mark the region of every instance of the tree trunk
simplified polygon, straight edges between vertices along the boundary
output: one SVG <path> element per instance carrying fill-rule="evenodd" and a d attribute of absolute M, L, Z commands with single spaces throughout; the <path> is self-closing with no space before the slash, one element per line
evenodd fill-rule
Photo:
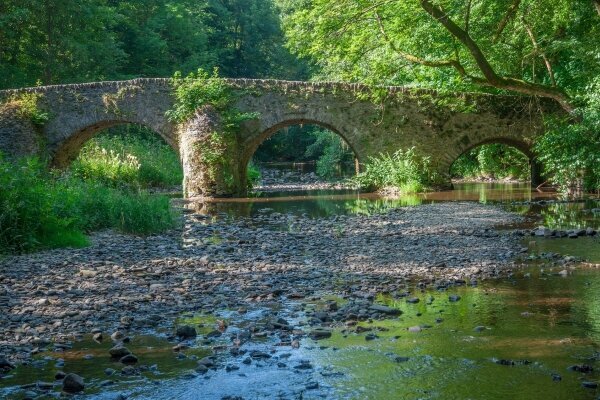
<path fill-rule="evenodd" d="M 461 28 L 453 21 L 448 16 L 441 8 L 433 4 L 431 0 L 420 0 L 421 5 L 424 10 L 441 24 L 448 32 L 462 43 L 468 50 L 475 61 L 478 68 L 484 76 L 484 80 L 491 86 L 524 94 L 550 98 L 556 101 L 570 114 L 574 113 L 574 108 L 569 97 L 561 88 L 548 86 L 529 82 L 514 78 L 500 76 L 496 73 L 484 54 L 475 41 Z"/>

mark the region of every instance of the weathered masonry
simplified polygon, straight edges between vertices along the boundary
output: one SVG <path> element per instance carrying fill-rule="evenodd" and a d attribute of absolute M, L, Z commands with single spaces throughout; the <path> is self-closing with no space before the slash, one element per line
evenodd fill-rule
<path fill-rule="evenodd" d="M 180 154 L 184 172 L 184 192 L 187 197 L 241 195 L 245 193 L 247 164 L 260 143 L 283 127 L 296 124 L 315 124 L 336 132 L 349 144 L 361 162 L 380 153 L 414 147 L 423 154 L 429 155 L 438 171 L 447 176 L 449 168 L 460 154 L 480 144 L 496 142 L 509 144 L 518 148 L 532 159 L 533 180 L 539 179 L 531 151 L 533 140 L 543 131 L 542 113 L 557 110 L 554 104 L 523 96 L 500 96 L 480 94 L 441 95 L 434 92 L 398 87 L 377 88 L 384 100 L 373 102 L 368 87 L 356 84 L 295 82 L 268 80 L 226 80 L 237 93 L 236 108 L 244 112 L 256 112 L 258 117 L 243 124 L 226 150 L 226 167 L 209 173 L 202 153 L 210 150 L 206 145 L 211 134 L 221 128 L 219 114 L 209 106 L 199 109 L 191 119 L 180 125 L 173 125 L 164 115 L 175 102 L 169 79 L 136 79 L 128 81 L 104 82 L 40 87 L 6 91 L 0 91 L 0 151 L 7 156 L 39 155 L 48 159 L 53 166 L 64 167 L 75 157 L 84 143 L 102 129 L 119 124 L 130 123 L 145 125 L 159 134 Z M 18 97 L 36 93 L 38 107 L 49 114 L 48 122 L 37 126 L 19 108 Z"/>

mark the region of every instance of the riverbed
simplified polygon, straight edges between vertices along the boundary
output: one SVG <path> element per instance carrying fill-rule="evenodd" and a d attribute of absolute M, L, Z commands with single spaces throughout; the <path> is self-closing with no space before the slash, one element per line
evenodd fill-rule
<path fill-rule="evenodd" d="M 600 204 L 596 199 L 565 203 L 550 193 L 533 192 L 527 184 L 460 184 L 452 191 L 388 199 L 347 189 L 318 192 L 293 191 L 208 203 L 187 203 L 183 228 L 165 235 L 143 239 L 102 232 L 94 235 L 91 248 L 52 251 L 10 258 L 0 263 L 0 305 L 4 311 L 0 335 L 0 354 L 16 368 L 6 367 L 0 382 L 0 395 L 9 398 L 52 398 L 59 394 L 63 384 L 54 377 L 59 372 L 79 374 L 85 380 L 84 398 L 192 399 L 257 398 L 409 399 L 597 398 L 600 364 L 600 242 L 598 238 Z M 120 342 L 138 358 L 132 366 L 110 358 L 109 349 Z M 177 327 L 193 326 L 197 337 L 176 337 Z M 562 232 L 577 232 L 576 238 L 556 237 Z M 113 341 L 110 336 L 117 331 L 124 337 Z"/>

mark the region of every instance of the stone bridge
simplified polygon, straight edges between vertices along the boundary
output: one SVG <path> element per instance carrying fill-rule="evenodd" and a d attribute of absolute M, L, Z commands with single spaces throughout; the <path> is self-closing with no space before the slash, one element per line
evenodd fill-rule
<path fill-rule="evenodd" d="M 321 126 L 339 134 L 354 151 L 359 162 L 381 153 L 414 147 L 422 154 L 430 156 L 433 164 L 440 173 L 447 177 L 451 165 L 462 153 L 478 145 L 495 142 L 509 144 L 523 151 L 532 161 L 534 181 L 540 178 L 530 149 L 535 138 L 543 131 L 542 113 L 557 111 L 556 105 L 532 97 L 477 94 L 443 95 L 435 92 L 401 87 L 382 87 L 374 89 L 359 84 L 294 82 L 286 81 L 240 79 L 226 81 L 236 93 L 236 108 L 244 112 L 257 112 L 258 117 L 243 124 L 224 153 L 223 168 L 209 169 L 202 154 L 211 151 L 211 134 L 221 129 L 219 114 L 209 106 L 199 109 L 191 119 L 179 125 L 171 123 L 165 115 L 175 102 L 170 79 L 134 79 L 136 80 L 50 86 L 0 91 L 0 151 L 7 156 L 40 155 L 57 167 L 65 167 L 75 158 L 83 144 L 101 130 L 118 124 L 131 123 L 144 125 L 157 133 L 179 153 L 184 171 L 184 192 L 186 197 L 244 195 L 247 187 L 246 178 L 247 165 L 257 147 L 266 139 L 284 127 L 297 124 L 312 124 Z M 41 125 L 34 123 L 22 105 L 28 94 L 36 94 L 39 109 L 48 113 L 49 120 Z M 382 100 L 373 102 L 372 90 L 377 90 Z"/>

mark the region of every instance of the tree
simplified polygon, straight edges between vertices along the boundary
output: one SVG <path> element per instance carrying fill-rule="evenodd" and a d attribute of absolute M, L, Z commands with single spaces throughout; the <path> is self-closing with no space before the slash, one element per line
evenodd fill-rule
<path fill-rule="evenodd" d="M 470 88 L 502 90 L 554 99 L 571 114 L 577 105 L 575 97 L 585 86 L 589 79 L 599 73 L 598 53 L 599 21 L 592 2 L 575 2 L 568 0 L 468 0 L 409 0 L 403 1 L 381 0 L 303 0 L 295 2 L 297 8 L 284 19 L 291 48 L 299 54 L 315 60 L 324 68 L 325 74 L 355 80 L 386 81 L 392 83 L 427 85 L 439 88 Z"/>

